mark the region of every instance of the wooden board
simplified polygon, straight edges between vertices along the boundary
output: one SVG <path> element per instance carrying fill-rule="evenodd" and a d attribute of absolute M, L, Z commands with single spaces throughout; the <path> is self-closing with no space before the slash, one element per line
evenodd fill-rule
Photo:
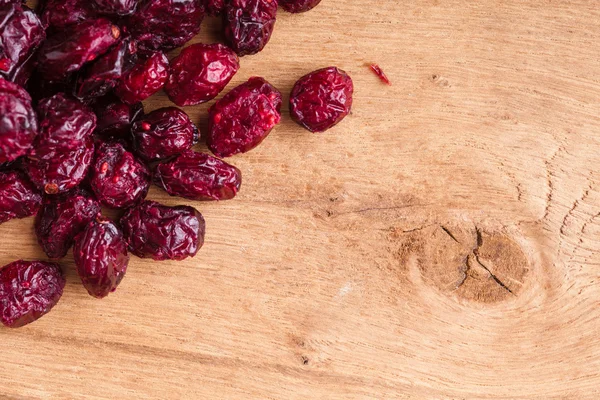
<path fill-rule="evenodd" d="M 101 302 L 88 296 L 74 273 L 72 257 L 63 262 L 69 278 L 64 296 L 54 311 L 39 321 L 20 330 L 0 330 L 0 397 L 20 399 L 235 399 L 596 399 L 600 382 L 600 252 L 600 86 L 599 69 L 600 13 L 595 1 L 439 0 L 407 2 L 393 1 L 325 0 L 311 13 L 293 16 L 282 12 L 271 42 L 262 54 L 245 58 L 230 88 L 257 74 L 266 77 L 287 95 L 296 79 L 311 70 L 334 64 L 350 72 L 357 87 L 353 112 L 343 123 L 325 134 L 313 135 L 293 124 L 286 112 L 282 123 L 257 150 L 231 159 L 244 173 L 243 189 L 236 200 L 216 204 L 194 203 L 207 218 L 207 245 L 193 261 L 161 263 L 134 259 L 118 291 Z M 31 219 L 1 225 L 0 263 L 43 256 L 36 246 Z M 195 41 L 213 41 L 219 38 L 219 22 L 212 19 Z M 364 64 L 377 61 L 394 83 L 385 87 Z M 206 106 L 185 108 L 202 129 L 206 129 Z M 170 204 L 187 203 L 153 189 L 149 197 Z M 169 104 L 162 92 L 146 102 L 147 111 Z"/>

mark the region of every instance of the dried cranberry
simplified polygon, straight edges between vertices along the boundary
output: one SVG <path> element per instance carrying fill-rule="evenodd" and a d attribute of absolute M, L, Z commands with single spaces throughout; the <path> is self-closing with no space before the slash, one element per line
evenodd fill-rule
<path fill-rule="evenodd" d="M 156 110 L 148 114 L 133 124 L 132 129 L 134 148 L 139 156 L 148 161 L 165 159 L 181 153 L 186 150 L 190 149 L 199 139 L 199 132 L 197 128 L 190 119 L 186 113 L 174 107 L 168 107 Z"/>
<path fill-rule="evenodd" d="M 109 96 L 104 97 L 94 104 L 94 110 L 98 119 L 95 133 L 105 138 L 119 138 L 124 139 L 130 135 L 131 125 L 139 116 L 143 115 L 143 107 L 142 103 L 137 103 L 130 105 L 124 103 L 114 96 Z"/>
<path fill-rule="evenodd" d="M 94 18 L 95 13 L 90 4 L 89 0 L 46 0 L 43 7 L 41 19 L 44 26 L 53 28 L 57 30 L 61 30 L 68 26 L 80 23 L 88 19 Z"/>
<path fill-rule="evenodd" d="M 350 112 L 352 104 L 353 86 L 352 80 L 344 71 L 334 67 L 329 67 L 309 73 L 296 82 L 292 90 L 290 98 L 290 112 L 293 120 L 310 131 L 315 132 L 322 132 L 332 127 L 338 123 Z"/>
<path fill-rule="evenodd" d="M 165 90 L 172 102 L 180 106 L 194 105 L 208 101 L 216 97 L 225 87 L 239 69 L 239 59 L 232 50 L 221 44 L 194 44 L 184 49 L 171 63 L 171 72 Z"/>
<path fill-rule="evenodd" d="M 13 328 L 21 327 L 35 321 L 50 311 L 58 302 L 61 297 L 66 282 L 59 264 L 47 262 L 18 260 L 5 266 L 0 271 L 0 317 L 3 324 L 8 327 Z"/>
<path fill-rule="evenodd" d="M 128 151 L 119 143 L 102 143 L 96 151 L 94 164 L 91 170 L 91 187 L 99 201 L 102 205 L 113 208 L 127 208 L 136 204 L 143 200 L 148 193 L 150 182 L 150 173 L 146 166 L 135 158 L 133 154 Z"/>
<path fill-rule="evenodd" d="M 125 237 L 129 245 L 129 251 L 141 258 L 151 257 L 155 260 L 182 260 L 188 257 L 194 257 L 202 246 L 204 242 L 205 226 L 204 218 L 195 208 L 188 206 L 169 207 L 152 201 L 145 201 L 139 205 L 129 210 L 122 218 L 120 222 Z"/>
<path fill-rule="evenodd" d="M 285 11 L 292 13 L 299 13 L 308 11 L 317 6 L 322 0 L 279 0 L 279 3 Z"/>
<path fill-rule="evenodd" d="M 277 7 L 278 5 L 277 0 L 231 0 L 227 3 L 224 18 L 224 32 L 227 42 L 232 49 L 240 56 L 255 54 L 261 51 L 269 41 L 276 21 Z"/>
<path fill-rule="evenodd" d="M 212 16 L 216 16 L 221 14 L 224 11 L 225 7 L 225 0 L 205 0 L 205 9 L 207 13 L 208 14 Z"/>
<path fill-rule="evenodd" d="M 38 132 L 38 125 L 36 115 L 31 104 L 31 97 L 23 88 L 0 77 L 0 164 L 12 161 L 25 154 L 29 151 Z"/>
<path fill-rule="evenodd" d="M 114 292 L 125 275 L 130 257 L 127 251 L 127 245 L 122 233 L 116 225 L 110 221 L 98 219 L 90 222 L 84 230 L 76 236 L 73 251 L 76 268 L 84 286 L 90 295 L 99 298 L 106 297 L 109 293 Z"/>
<path fill-rule="evenodd" d="M 0 172 L 0 224 L 15 218 L 25 218 L 36 214 L 40 207 L 42 200 L 42 196 L 23 174 L 15 171 L 8 171 L 6 172 Z"/>
<path fill-rule="evenodd" d="M 281 93 L 263 78 L 253 77 L 247 82 L 235 88 L 212 106 L 209 111 L 209 133 L 207 139 L 209 149 L 216 155 L 220 157 L 227 157 L 235 154 L 247 152 L 260 144 L 268 135 L 274 126 L 279 123 L 281 116 L 280 112 L 282 100 Z"/>
<path fill-rule="evenodd" d="M 118 40 L 121 34 L 119 28 L 108 20 L 102 19 L 88 20 L 67 29 L 48 38 L 41 47 L 38 59 L 40 72 L 49 80 L 59 80 L 80 69 L 86 64 L 94 60 L 109 50 Z"/>
<path fill-rule="evenodd" d="M 155 52 L 148 58 L 140 62 L 124 75 L 116 88 L 116 94 L 120 97 L 122 101 L 128 104 L 133 104 L 144 100 L 160 90 L 165 84 L 167 80 L 169 72 L 169 62 L 165 54 L 161 52 Z"/>
<path fill-rule="evenodd" d="M 38 241 L 43 250 L 49 258 L 57 259 L 64 257 L 71 246 L 76 235 L 84 229 L 90 221 L 94 220 L 100 213 L 100 205 L 93 197 L 84 191 L 77 189 L 71 192 L 56 196 L 50 196 L 45 198 L 42 207 L 36 216 L 35 225 L 35 229 Z"/>
<path fill-rule="evenodd" d="M 241 186 L 241 171 L 235 167 L 223 161 L 209 155 L 188 150 L 173 160 L 168 162 L 157 165 L 154 175 L 154 182 L 172 196 L 178 196 L 194 200 L 226 200 L 235 197 Z"/>
<path fill-rule="evenodd" d="M 96 9 L 101 13 L 105 14 L 124 15 L 128 15 L 134 12 L 138 4 L 138 0 L 93 0 L 95 3 Z"/>

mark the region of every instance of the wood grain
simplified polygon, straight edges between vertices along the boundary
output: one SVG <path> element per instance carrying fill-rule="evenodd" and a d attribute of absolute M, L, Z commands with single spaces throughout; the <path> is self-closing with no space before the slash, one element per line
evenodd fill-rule
<path fill-rule="evenodd" d="M 407 2 L 394 1 L 325 0 L 314 11 L 296 16 L 281 13 L 273 38 L 264 53 L 242 59 L 242 68 L 229 87 L 260 74 L 287 94 L 297 78 L 312 70 L 334 64 L 350 72 L 357 87 L 353 112 L 343 123 L 325 134 L 313 135 L 295 125 L 286 114 L 282 123 L 258 149 L 231 160 L 244 171 L 244 188 L 237 199 L 219 204 L 195 203 L 207 220 L 207 245 L 195 259 L 178 263 L 134 259 L 119 291 L 100 302 L 88 296 L 75 275 L 71 257 L 63 263 L 69 277 L 64 297 L 54 311 L 36 323 L 19 330 L 0 330 L 0 397 L 14 399 L 409 399 L 597 399 L 600 395 L 600 288 L 597 282 L 600 269 L 600 106 L 599 9 L 594 1 L 438 0 Z M 44 256 L 37 248 L 30 219 L 1 225 L 0 263 Z M 219 22 L 212 19 L 195 41 L 213 41 L 219 39 Z M 394 84 L 384 86 L 366 65 L 379 62 Z M 185 108 L 202 129 L 206 129 L 206 106 Z M 146 102 L 147 111 L 169 104 L 163 92 Z M 149 197 L 169 204 L 186 203 L 153 189 Z"/>

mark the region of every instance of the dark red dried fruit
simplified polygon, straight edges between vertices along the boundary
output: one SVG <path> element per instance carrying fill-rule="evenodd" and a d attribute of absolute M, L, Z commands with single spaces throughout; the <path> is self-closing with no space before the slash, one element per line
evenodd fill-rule
<path fill-rule="evenodd" d="M 207 13 L 208 14 L 212 16 L 216 16 L 221 14 L 224 11 L 225 7 L 225 0 L 205 0 L 205 9 Z"/>
<path fill-rule="evenodd" d="M 77 24 L 89 19 L 94 18 L 95 13 L 88 0 L 46 0 L 43 7 L 41 19 L 44 26 L 60 30 L 72 25 Z"/>
<path fill-rule="evenodd" d="M 168 162 L 157 165 L 154 175 L 154 182 L 172 196 L 178 196 L 194 200 L 223 200 L 232 199 L 240 189 L 242 177 L 239 169 L 223 161 L 209 155 L 188 150 L 173 160 Z"/>
<path fill-rule="evenodd" d="M 136 103 L 144 100 L 160 90 L 166 83 L 169 73 L 169 62 L 165 54 L 161 52 L 154 52 L 150 57 L 138 63 L 127 73 L 122 78 L 116 88 L 116 94 L 120 97 L 122 101 L 128 104 Z"/>
<path fill-rule="evenodd" d="M 125 237 L 129 245 L 129 251 L 141 258 L 152 258 L 156 260 L 182 260 L 188 257 L 194 257 L 202 246 L 204 242 L 205 228 L 205 222 L 203 217 L 195 208 L 188 206 L 169 207 L 152 201 L 145 201 L 139 205 L 129 210 L 122 218 L 120 222 Z"/>
<path fill-rule="evenodd" d="M 183 45 L 191 39 L 199 32 L 204 13 L 202 0 L 144 0 L 133 15 L 129 18 L 128 27 L 135 39 L 139 41 L 140 48 L 147 52 L 158 50 L 167 51 Z"/>
<path fill-rule="evenodd" d="M 372 64 L 371 63 L 370 68 L 380 79 L 380 80 L 388 85 L 392 85 L 389 79 L 382 69 L 378 64 Z"/>
<path fill-rule="evenodd" d="M 38 132 L 38 127 L 37 118 L 31 104 L 31 97 L 23 88 L 0 77 L 0 164 L 12 161 L 25 154 L 29 151 Z"/>
<path fill-rule="evenodd" d="M 128 15 L 134 12 L 138 4 L 138 0 L 94 0 L 97 11 L 104 14 L 123 15 Z"/>
<path fill-rule="evenodd" d="M 299 13 L 308 11 L 317 6 L 322 0 L 279 0 L 279 3 L 285 11 L 292 13 Z"/>
<path fill-rule="evenodd" d="M 104 143 L 97 147 L 94 164 L 91 169 L 91 187 L 100 203 L 105 206 L 112 208 L 127 208 L 141 202 L 147 195 L 150 184 L 150 173 L 146 166 L 135 158 L 133 154 L 128 151 L 119 143 Z"/>
<path fill-rule="evenodd" d="M 42 196 L 23 174 L 15 171 L 8 171 L 6 172 L 0 172 L 0 224 L 15 218 L 23 218 L 35 215 L 38 211 L 42 202 Z"/>
<path fill-rule="evenodd" d="M 18 328 L 35 321 L 50 311 L 58 302 L 61 297 L 66 282 L 59 264 L 47 262 L 18 260 L 5 266 L 0 271 L 0 317 L 3 325 L 12 328 Z"/>
<path fill-rule="evenodd" d="M 114 96 L 109 95 L 99 100 L 93 107 L 98 119 L 95 133 L 105 138 L 119 138 L 124 139 L 129 137 L 132 123 L 143 114 L 143 107 L 142 103 L 136 103 L 132 105 L 127 105 Z"/>
<path fill-rule="evenodd" d="M 172 102 L 180 106 L 185 106 L 203 103 L 216 97 L 225 87 L 239 69 L 239 59 L 233 51 L 224 45 L 218 44 L 207 45 L 203 44 L 194 44 L 184 49 L 171 63 L 171 72 L 165 90 Z"/>
<path fill-rule="evenodd" d="M 247 82 L 235 88 L 212 106 L 209 111 L 209 132 L 207 138 L 207 143 L 210 150 L 219 157 L 227 157 L 235 154 L 247 152 L 260 144 L 268 135 L 274 126 L 279 123 L 281 116 L 280 112 L 282 100 L 281 93 L 263 78 L 253 77 Z"/>
<path fill-rule="evenodd" d="M 87 63 L 93 61 L 101 55 L 107 52 L 118 40 L 121 34 L 119 28 L 106 19 L 101 18 L 93 20 L 86 20 L 48 38 L 40 49 L 38 60 L 39 62 L 38 69 L 49 80 L 60 80 L 64 78 L 70 73 L 78 71 Z"/>
<path fill-rule="evenodd" d="M 227 3 L 224 15 L 224 32 L 228 45 L 240 56 L 255 54 L 261 51 L 269 41 L 275 25 L 278 4 L 276 0 L 231 0 Z"/>
<path fill-rule="evenodd" d="M 130 257 L 127 251 L 127 245 L 122 233 L 115 224 L 107 220 L 94 220 L 88 224 L 86 228 L 76 236 L 73 251 L 76 268 L 84 286 L 90 295 L 97 298 L 102 298 L 115 291 L 125 274 Z"/>
<path fill-rule="evenodd" d="M 73 243 L 75 236 L 85 228 L 90 222 L 100 215 L 100 204 L 90 195 L 82 190 L 77 190 L 57 196 L 49 196 L 44 199 L 43 205 L 36 217 L 35 224 L 35 229 L 38 241 L 43 250 L 49 258 L 57 259 L 65 256 Z"/>
<path fill-rule="evenodd" d="M 353 81 L 344 71 L 334 67 L 328 67 L 308 74 L 297 81 L 292 90 L 290 98 L 290 112 L 293 120 L 312 132 L 322 132 L 332 127 L 338 123 L 350 112 L 352 104 L 353 88 Z"/>
<path fill-rule="evenodd" d="M 199 131 L 185 112 L 174 107 L 166 107 L 154 111 L 148 114 L 133 124 L 132 129 L 133 143 L 136 153 L 145 160 L 152 161 L 164 159 L 177 155 L 190 148 L 199 140 Z"/>

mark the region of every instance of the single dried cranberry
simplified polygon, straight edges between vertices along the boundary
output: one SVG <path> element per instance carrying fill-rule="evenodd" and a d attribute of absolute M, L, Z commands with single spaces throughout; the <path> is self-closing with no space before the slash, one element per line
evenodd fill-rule
<path fill-rule="evenodd" d="M 279 3 L 285 11 L 292 13 L 299 13 L 308 11 L 317 6 L 322 0 L 279 0 Z"/>
<path fill-rule="evenodd" d="M 110 221 L 100 219 L 90 222 L 84 230 L 76 236 L 73 251 L 76 268 L 84 286 L 90 295 L 99 298 L 106 297 L 109 293 L 114 292 L 125 275 L 130 257 L 127 251 L 127 245 L 122 233 L 116 225 Z"/>
<path fill-rule="evenodd" d="M 0 317 L 3 325 L 12 328 L 21 327 L 35 321 L 50 311 L 58 302 L 61 297 L 66 282 L 59 264 L 47 262 L 18 260 L 5 266 L 0 271 Z"/>
<path fill-rule="evenodd" d="M 232 199 L 240 189 L 242 177 L 239 169 L 223 161 L 209 155 L 188 150 L 173 160 L 157 165 L 154 175 L 154 182 L 172 196 L 178 196 L 194 200 L 223 200 Z"/>
<path fill-rule="evenodd" d="M 94 110 L 98 119 L 95 133 L 104 138 L 115 138 L 124 139 L 129 137 L 132 123 L 143 114 L 143 107 L 142 103 L 137 103 L 130 105 L 123 103 L 115 96 L 110 95 L 102 98 L 94 104 Z"/>
<path fill-rule="evenodd" d="M 87 63 L 93 61 L 101 55 L 107 52 L 118 40 L 121 34 L 119 28 L 106 19 L 102 19 L 88 20 L 67 29 L 48 38 L 41 47 L 38 59 L 39 63 L 38 67 L 41 73 L 49 80 L 59 80 L 64 78 L 70 73 L 78 71 Z"/>
<path fill-rule="evenodd" d="M 105 14 L 124 15 L 128 15 L 134 12 L 138 4 L 138 0 L 92 0 L 95 2 L 96 10 L 101 13 Z"/>
<path fill-rule="evenodd" d="M 99 201 L 103 205 L 112 208 L 127 208 L 140 202 L 146 197 L 150 184 L 150 173 L 146 166 L 137 160 L 133 154 L 128 151 L 119 143 L 102 143 L 96 151 L 95 160 L 91 170 L 91 187 Z"/>
<path fill-rule="evenodd" d="M 232 49 L 240 56 L 255 54 L 261 51 L 269 41 L 275 25 L 278 4 L 276 0 L 231 0 L 227 3 L 224 15 L 224 32 L 227 42 Z"/>
<path fill-rule="evenodd" d="M 353 86 L 352 80 L 344 71 L 334 67 L 329 67 L 309 73 L 296 82 L 292 90 L 290 98 L 290 112 L 293 120 L 312 132 L 322 132 L 332 127 L 338 123 L 350 112 L 352 104 Z"/>
<path fill-rule="evenodd" d="M 0 77 L 0 164 L 12 161 L 25 154 L 29 151 L 38 132 L 38 125 L 36 115 L 31 104 L 31 97 L 23 88 Z"/>
<path fill-rule="evenodd" d="M 44 26 L 52 28 L 59 31 L 69 26 L 80 23 L 88 19 L 94 18 L 95 13 L 89 1 L 90 0 L 46 0 L 43 6 L 41 19 Z"/>
<path fill-rule="evenodd" d="M 38 241 L 43 250 L 49 258 L 57 259 L 64 257 L 71 246 L 76 235 L 86 227 L 88 223 L 100 215 L 100 204 L 90 195 L 81 189 L 77 189 L 71 192 L 56 196 L 47 196 L 44 200 L 43 205 L 36 217 L 35 224 L 35 229 Z"/>
<path fill-rule="evenodd" d="M 205 222 L 203 217 L 195 208 L 188 206 L 169 207 L 152 201 L 146 201 L 131 209 L 121 218 L 120 223 L 131 252 L 141 258 L 151 257 L 155 260 L 182 260 L 188 257 L 194 257 L 202 246 L 204 242 L 205 228 Z"/>
<path fill-rule="evenodd" d="M 129 18 L 127 26 L 132 34 L 139 42 L 141 50 L 149 52 L 157 50 L 167 51 L 183 45 L 190 40 L 199 32 L 201 23 L 204 15 L 203 0 L 144 0 L 133 15 Z"/>
<path fill-rule="evenodd" d="M 132 131 L 134 148 L 139 156 L 146 160 L 151 161 L 165 159 L 181 153 L 186 150 L 190 149 L 199 139 L 199 132 L 197 128 L 190 119 L 186 113 L 174 107 L 168 107 L 156 110 L 146 115 L 138 121 L 133 124 Z"/>
<path fill-rule="evenodd" d="M 207 45 L 203 44 L 194 44 L 184 49 L 171 63 L 171 72 L 165 90 L 172 102 L 180 106 L 194 105 L 208 101 L 216 97 L 225 87 L 239 69 L 239 59 L 233 51 L 224 45 L 218 44 Z"/>
<path fill-rule="evenodd" d="M 235 88 L 212 106 L 209 111 L 209 132 L 207 138 L 208 147 L 214 154 L 220 157 L 227 157 L 235 154 L 247 152 L 260 144 L 268 135 L 274 126 L 279 123 L 281 116 L 280 112 L 282 100 L 281 93 L 263 78 L 253 77 L 247 82 Z"/>
<path fill-rule="evenodd" d="M 122 77 L 115 91 L 122 101 L 128 104 L 133 104 L 144 100 L 160 90 L 165 84 L 167 80 L 169 72 L 169 62 L 165 54 L 161 52 L 154 52 L 150 57 L 140 62 Z"/>
<path fill-rule="evenodd" d="M 8 171 L 6 172 L 0 172 L 0 224 L 15 218 L 25 218 L 36 214 L 40 207 L 42 200 L 42 196 L 23 174 L 15 171 Z"/>
<path fill-rule="evenodd" d="M 207 13 L 208 14 L 212 16 L 216 16 L 221 14 L 224 11 L 225 7 L 225 0 L 205 0 L 205 9 Z"/>

